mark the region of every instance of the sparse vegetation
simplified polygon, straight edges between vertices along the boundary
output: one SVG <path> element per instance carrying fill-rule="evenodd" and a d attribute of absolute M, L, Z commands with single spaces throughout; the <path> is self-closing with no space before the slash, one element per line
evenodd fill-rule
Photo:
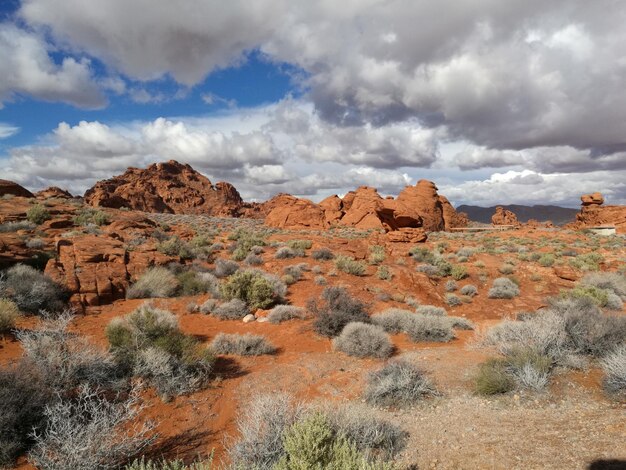
<path fill-rule="evenodd" d="M 127 298 L 131 299 L 140 298 L 161 298 L 170 297 L 174 295 L 179 287 L 179 282 L 174 274 L 166 268 L 160 267 L 153 267 L 144 272 L 134 284 L 128 289 Z"/>
<path fill-rule="evenodd" d="M 237 298 L 243 301 L 252 308 L 266 308 L 282 301 L 286 291 L 286 287 L 284 283 L 277 278 L 261 271 L 251 269 L 238 272 L 230 276 L 228 280 L 222 284 L 221 291 L 224 299 L 229 300 Z"/>
<path fill-rule="evenodd" d="M 230 276 L 239 270 L 239 266 L 236 262 L 229 260 L 219 258 L 215 260 L 214 275 L 218 278 L 224 278 Z"/>
<path fill-rule="evenodd" d="M 231 334 L 219 333 L 211 343 L 211 347 L 214 352 L 218 354 L 232 354 L 246 356 L 255 356 L 274 353 L 276 349 L 265 337 L 258 335 L 253 335 L 249 333 L 243 334 Z"/>
<path fill-rule="evenodd" d="M 426 397 L 434 395 L 437 393 L 433 385 L 423 372 L 408 362 L 400 361 L 389 362 L 389 363 L 380 369 L 370 374 L 368 380 L 364 396 L 367 402 L 373 405 L 380 406 L 405 406 L 414 404 Z"/>
<path fill-rule="evenodd" d="M 5 222 L 0 225 L 0 233 L 15 232 L 22 230 L 27 231 L 32 230 L 36 228 L 37 224 L 27 220 L 20 221 L 15 221 Z"/>
<path fill-rule="evenodd" d="M 320 248 L 322 249 L 314 250 L 311 255 L 313 259 L 318 260 L 333 260 L 335 256 L 334 255 L 330 249 L 326 248 Z"/>
<path fill-rule="evenodd" d="M 626 342 L 618 347 L 612 352 L 606 355 L 603 359 L 601 363 L 605 375 L 604 380 L 604 385 L 606 390 L 611 393 L 618 394 L 626 394 Z"/>
<path fill-rule="evenodd" d="M 335 267 L 339 270 L 346 273 L 357 276 L 361 276 L 365 275 L 366 271 L 366 266 L 364 262 L 358 261 L 351 257 L 345 256 L 338 256 L 335 260 Z"/>
<path fill-rule="evenodd" d="M 377 269 L 376 273 L 376 277 L 379 279 L 384 280 L 390 280 L 393 278 L 393 274 L 390 269 L 386 266 L 379 266 Z"/>
<path fill-rule="evenodd" d="M 104 211 L 91 208 L 85 208 L 78 211 L 77 215 L 74 216 L 73 220 L 76 225 L 85 226 L 92 225 L 101 226 L 106 225 L 110 223 L 110 218 L 108 214 Z"/>
<path fill-rule="evenodd" d="M 308 305 L 308 309 L 312 314 L 316 316 L 313 327 L 316 333 L 328 337 L 334 337 L 340 334 L 345 326 L 349 323 L 354 322 L 369 323 L 370 320 L 367 311 L 367 306 L 357 299 L 353 298 L 345 288 L 339 287 L 326 287 L 322 294 L 322 302 L 310 301 Z"/>
<path fill-rule="evenodd" d="M 0 335 L 8 332 L 15 327 L 15 322 L 19 316 L 20 312 L 16 304 L 12 301 L 8 299 L 0 298 Z"/>
<path fill-rule="evenodd" d="M 492 286 L 489 290 L 488 297 L 492 299 L 510 299 L 515 297 L 519 295 L 520 291 L 518 285 L 509 278 L 502 277 L 494 280 Z"/>
<path fill-rule="evenodd" d="M 277 324 L 293 319 L 301 319 L 305 317 L 305 309 L 298 307 L 287 305 L 278 305 L 271 310 L 268 315 L 268 321 L 273 324 Z"/>
<path fill-rule="evenodd" d="M 218 306 L 214 307 L 210 310 L 210 313 L 221 320 L 242 320 L 250 311 L 246 303 L 242 300 L 235 298 L 225 302 Z"/>
<path fill-rule="evenodd" d="M 463 295 L 470 297 L 474 297 L 477 293 L 478 291 L 477 287 L 471 284 L 467 284 L 460 289 L 460 293 Z"/>
<path fill-rule="evenodd" d="M 51 216 L 49 212 L 43 205 L 39 204 L 33 204 L 28 210 L 26 216 L 28 221 L 34 224 L 39 225 L 51 218 Z"/>
<path fill-rule="evenodd" d="M 385 252 L 384 246 L 378 245 L 374 245 L 369 247 L 370 254 L 369 259 L 370 264 L 378 265 L 384 261 L 386 257 Z"/>
<path fill-rule="evenodd" d="M 68 295 L 64 288 L 42 273 L 29 266 L 18 264 L 0 274 L 0 298 L 6 298 L 14 302 L 22 312 L 33 314 L 39 314 L 44 311 L 53 313 L 61 311 L 65 306 Z"/>
<path fill-rule="evenodd" d="M 462 265 L 453 265 L 450 272 L 451 277 L 458 281 L 468 277 L 467 267 Z"/>
<path fill-rule="evenodd" d="M 360 357 L 368 357 L 385 358 L 390 356 L 393 350 L 393 345 L 388 336 L 383 329 L 375 325 L 357 322 L 351 322 L 346 325 L 339 336 L 333 339 L 333 344 L 334 348 L 351 356 Z"/>

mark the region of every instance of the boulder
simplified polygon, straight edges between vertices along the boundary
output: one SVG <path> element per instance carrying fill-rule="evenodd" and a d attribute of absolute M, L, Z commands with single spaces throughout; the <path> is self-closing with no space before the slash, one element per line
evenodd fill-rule
<path fill-rule="evenodd" d="M 400 192 L 396 200 L 415 211 L 422 218 L 422 227 L 428 231 L 441 231 L 445 229 L 443 207 L 438 195 L 436 186 L 433 182 L 426 180 L 419 180 L 415 186 L 407 186 L 404 190 Z"/>
<path fill-rule="evenodd" d="M 512 225 L 516 226 L 520 225 L 516 215 L 511 211 L 505 209 L 501 206 L 497 206 L 494 214 L 491 219 L 493 225 Z"/>
<path fill-rule="evenodd" d="M 231 183 L 221 182 L 213 185 L 210 180 L 187 165 L 172 160 L 165 163 L 156 163 L 145 169 L 130 168 L 123 174 L 104 181 L 100 181 L 85 193 L 85 202 L 89 205 L 116 208 L 124 207 L 147 212 L 160 212 L 180 214 L 198 214 L 212 216 L 238 216 L 244 205 L 240 195 Z"/>
<path fill-rule="evenodd" d="M 595 192 L 595 193 L 583 195 L 581 196 L 582 206 L 598 205 L 602 205 L 604 202 L 604 198 L 602 194 L 598 192 Z"/>
<path fill-rule="evenodd" d="M 40 191 L 36 193 L 36 197 L 39 199 L 59 198 L 66 199 L 72 199 L 74 196 L 69 192 L 58 187 L 52 186 Z"/>
<path fill-rule="evenodd" d="M 426 241 L 427 237 L 426 233 L 423 229 L 419 228 L 400 228 L 399 230 L 391 231 L 386 234 L 387 239 L 389 242 L 408 243 L 421 243 Z"/>
<path fill-rule="evenodd" d="M 0 197 L 7 195 L 10 195 L 20 197 L 33 198 L 34 196 L 30 191 L 18 184 L 14 182 L 8 180 L 0 179 Z"/>
<path fill-rule="evenodd" d="M 270 210 L 265 219 L 265 224 L 274 227 L 292 229 L 324 229 L 328 226 L 326 222 L 324 211 L 319 205 L 305 199 L 301 199 L 287 194 L 280 194 L 271 200 L 273 209 Z"/>

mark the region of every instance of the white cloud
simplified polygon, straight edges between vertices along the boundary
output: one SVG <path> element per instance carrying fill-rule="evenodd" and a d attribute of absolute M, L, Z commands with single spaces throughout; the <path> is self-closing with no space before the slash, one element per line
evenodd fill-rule
<path fill-rule="evenodd" d="M 0 122 L 0 139 L 4 139 L 10 137 L 14 135 L 20 131 L 20 128 L 7 123 Z"/>
<path fill-rule="evenodd" d="M 90 68 L 90 62 L 86 59 L 77 60 L 70 57 L 64 58 L 60 64 L 56 64 L 51 58 L 48 52 L 49 47 L 42 37 L 8 23 L 0 23 L 0 61 L 2 65 L 0 73 L 0 109 L 3 102 L 22 94 L 46 101 L 60 101 L 86 108 L 99 108 L 106 104 L 105 98 L 93 80 Z"/>

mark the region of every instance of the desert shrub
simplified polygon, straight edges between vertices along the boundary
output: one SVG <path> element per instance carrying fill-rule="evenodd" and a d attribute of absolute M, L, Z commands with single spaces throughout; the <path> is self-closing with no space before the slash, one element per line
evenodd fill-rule
<path fill-rule="evenodd" d="M 232 354 L 246 356 L 255 356 L 274 353 L 276 349 L 264 336 L 247 333 L 242 335 L 238 334 L 231 334 L 219 333 L 211 343 L 211 347 L 214 352 L 218 354 Z"/>
<path fill-rule="evenodd" d="M 108 214 L 104 211 L 91 208 L 84 208 L 77 213 L 73 218 L 74 224 L 82 226 L 86 226 L 92 224 L 98 226 L 106 225 L 110 223 L 110 218 Z"/>
<path fill-rule="evenodd" d="M 406 310 L 394 308 L 389 308 L 380 313 L 376 314 L 371 317 L 371 322 L 375 325 L 379 326 L 389 333 L 394 334 L 406 332 L 409 328 L 411 320 L 414 314 Z"/>
<path fill-rule="evenodd" d="M 210 292 L 214 295 L 219 294 L 220 290 L 219 286 L 219 282 L 215 276 L 210 273 L 200 273 L 190 270 L 178 273 L 175 277 L 178 284 L 176 294 L 186 296 L 197 295 Z"/>
<path fill-rule="evenodd" d="M 461 265 L 453 265 L 451 269 L 450 274 L 455 280 L 460 280 L 465 278 L 468 276 L 467 269 L 465 266 Z"/>
<path fill-rule="evenodd" d="M 239 270 L 239 266 L 236 262 L 229 260 L 219 258 L 215 260 L 215 264 L 214 275 L 219 278 L 224 278 L 230 276 Z"/>
<path fill-rule="evenodd" d="M 275 256 L 276 259 L 289 259 L 294 258 L 298 255 L 297 251 L 289 247 L 285 246 L 281 247 L 276 251 Z"/>
<path fill-rule="evenodd" d="M 498 269 L 501 274 L 509 275 L 514 273 L 515 271 L 515 266 L 514 266 L 510 264 L 506 263 L 502 265 Z"/>
<path fill-rule="evenodd" d="M 607 302 L 605 306 L 605 308 L 609 309 L 610 310 L 615 310 L 619 311 L 623 309 L 623 302 L 620 296 L 617 295 L 612 292 L 609 292 L 607 298 Z"/>
<path fill-rule="evenodd" d="M 255 398 L 237 418 L 236 423 L 239 436 L 238 440 L 229 446 L 228 453 L 232 464 L 235 468 L 250 469 L 271 469 L 284 455 L 283 433 L 301 416 L 303 411 L 302 406 L 292 400 L 290 396 L 282 393 L 273 393 L 269 395 L 262 395 Z"/>
<path fill-rule="evenodd" d="M 166 400 L 173 395 L 184 394 L 204 387 L 207 383 L 215 359 L 209 350 L 201 348 L 197 339 L 180 331 L 177 319 L 171 312 L 156 308 L 147 302 L 124 317 L 114 318 L 106 328 L 106 336 L 120 368 L 148 380 Z"/>
<path fill-rule="evenodd" d="M 310 240 L 297 239 L 293 240 L 288 240 L 287 245 L 291 248 L 295 250 L 306 250 L 311 248 L 312 246 L 312 241 Z"/>
<path fill-rule="evenodd" d="M 245 259 L 253 247 L 260 247 L 265 246 L 265 235 L 259 232 L 249 231 L 244 229 L 240 229 L 235 232 L 230 234 L 229 238 L 237 241 L 236 242 L 232 257 L 237 261 L 241 261 Z"/>
<path fill-rule="evenodd" d="M 36 224 L 26 220 L 20 221 L 13 221 L 7 222 L 0 224 L 0 233 L 15 232 L 20 230 L 24 230 L 28 231 L 33 230 L 36 226 Z"/>
<path fill-rule="evenodd" d="M 431 252 L 428 248 L 424 247 L 417 246 L 412 248 L 409 253 L 413 259 L 417 262 L 429 264 L 433 264 L 433 263 L 437 256 L 435 253 Z"/>
<path fill-rule="evenodd" d="M 253 253 L 249 253 L 244 260 L 244 263 L 250 266 L 255 266 L 262 265 L 263 263 L 263 258 Z"/>
<path fill-rule="evenodd" d="M 335 267 L 339 270 L 346 273 L 357 276 L 361 276 L 365 275 L 366 271 L 366 266 L 364 262 L 358 261 L 351 257 L 346 256 L 338 256 L 335 260 Z"/>
<path fill-rule="evenodd" d="M 210 313 L 221 320 L 240 320 L 251 312 L 250 311 L 246 303 L 242 300 L 235 298 L 220 305 L 213 308 Z"/>
<path fill-rule="evenodd" d="M 393 350 L 393 345 L 388 336 L 383 329 L 377 326 L 364 323 L 353 322 L 346 325 L 339 336 L 333 339 L 333 346 L 334 348 L 351 356 L 360 357 L 368 357 L 385 358 L 390 356 Z"/>
<path fill-rule="evenodd" d="M 29 454 L 29 460 L 39 468 L 50 469 L 74 469 L 78 470 L 111 469 L 124 465 L 152 443 L 156 437 L 153 433 L 154 425 L 149 423 L 141 423 L 136 419 L 142 409 L 137 393 L 131 393 L 124 398 L 114 401 L 108 401 L 89 388 L 82 387 L 75 400 L 61 400 L 45 407 L 44 413 L 47 423 L 45 430 L 34 435 L 35 443 Z"/>
<path fill-rule="evenodd" d="M 447 292 L 453 292 L 457 290 L 458 288 L 458 284 L 453 280 L 449 280 L 445 283 L 444 288 L 446 291 Z"/>
<path fill-rule="evenodd" d="M 49 388 L 60 394 L 64 394 L 80 385 L 85 384 L 103 389 L 114 389 L 119 386 L 120 374 L 116 369 L 116 365 L 111 356 L 87 341 L 84 337 L 69 332 L 68 327 L 73 317 L 69 312 L 65 312 L 56 318 L 52 319 L 46 319 L 36 328 L 29 330 L 22 330 L 17 333 L 17 337 L 24 352 L 24 357 L 37 371 Z"/>
<path fill-rule="evenodd" d="M 495 346 L 502 354 L 507 355 L 517 349 L 527 348 L 551 358 L 554 363 L 565 366 L 571 363 L 572 357 L 589 356 L 602 357 L 624 342 L 626 335 L 626 317 L 606 315 L 588 298 L 561 298 L 552 300 L 548 308 L 540 310 L 534 315 L 524 321 L 504 321 L 488 330 L 483 340 L 485 344 Z"/>
<path fill-rule="evenodd" d="M 340 334 L 343 329 L 348 323 L 355 322 L 369 323 L 369 316 L 367 312 L 367 306 L 362 302 L 352 297 L 346 289 L 341 287 L 326 287 L 322 293 L 322 302 L 310 301 L 307 308 L 316 316 L 313 326 L 316 333 L 327 337 L 334 337 Z"/>
<path fill-rule="evenodd" d="M 218 301 L 215 299 L 208 299 L 199 306 L 198 310 L 203 314 L 211 314 L 216 309 L 218 305 Z"/>
<path fill-rule="evenodd" d="M 144 298 L 161 298 L 174 296 L 180 285 L 175 275 L 167 269 L 162 267 L 153 267 L 144 272 L 132 286 L 127 290 L 127 299 Z"/>
<path fill-rule="evenodd" d="M 582 286 L 578 286 L 571 290 L 570 291 L 562 292 L 562 297 L 583 298 L 587 298 L 589 299 L 601 307 L 605 307 L 608 302 L 609 298 L 609 291 L 594 286 L 588 285 L 584 285 Z"/>
<path fill-rule="evenodd" d="M 435 395 L 437 392 L 428 377 L 420 370 L 408 362 L 400 361 L 390 362 L 380 369 L 370 373 L 364 395 L 365 400 L 369 403 L 376 406 L 402 406 L 411 405 L 418 402 L 428 396 Z"/>
<path fill-rule="evenodd" d="M 589 253 L 583 254 L 577 256 L 569 261 L 569 264 L 573 267 L 579 269 L 583 271 L 598 271 L 600 263 L 604 262 L 604 258 L 599 253 L 593 252 Z"/>
<path fill-rule="evenodd" d="M 626 300 L 626 275 L 618 273 L 608 272 L 598 272 L 596 273 L 589 273 L 585 275 L 581 281 L 581 284 L 585 286 L 591 286 L 609 291 Z"/>
<path fill-rule="evenodd" d="M 222 295 L 227 301 L 236 298 L 244 301 L 252 308 L 266 308 L 282 300 L 286 292 L 286 286 L 277 278 L 261 271 L 253 270 L 247 270 L 243 271 L 239 271 L 231 276 L 222 286 Z"/>
<path fill-rule="evenodd" d="M 499 358 L 494 358 L 486 361 L 480 365 L 476 376 L 474 385 L 476 393 L 483 395 L 490 395 L 506 393 L 515 389 L 515 383 L 508 371 L 506 360 Z"/>
<path fill-rule="evenodd" d="M 324 276 L 320 275 L 316 276 L 315 276 L 314 280 L 315 284 L 320 285 L 326 285 L 327 283 L 326 279 Z"/>
<path fill-rule="evenodd" d="M 420 305 L 416 307 L 416 313 L 433 316 L 445 316 L 448 314 L 444 308 L 430 305 Z"/>
<path fill-rule="evenodd" d="M 191 463 L 192 464 L 185 464 L 183 460 L 161 460 L 159 461 L 147 460 L 143 457 L 135 460 L 124 468 L 124 470 L 211 470 L 214 468 L 212 454 L 208 459 Z"/>
<path fill-rule="evenodd" d="M 376 277 L 379 279 L 384 280 L 390 280 L 393 278 L 393 274 L 389 269 L 387 266 L 379 266 L 377 269 L 376 273 Z"/>
<path fill-rule="evenodd" d="M 18 318 L 20 313 L 18 308 L 16 304 L 12 301 L 8 299 L 0 298 L 0 334 L 7 333 L 13 328 L 14 328 L 16 319 Z"/>
<path fill-rule="evenodd" d="M 38 314 L 42 311 L 55 312 L 61 311 L 65 307 L 68 294 L 64 288 L 42 273 L 29 266 L 17 264 L 0 275 L 0 296 L 12 300 L 18 307 L 21 311 L 32 314 Z"/>
<path fill-rule="evenodd" d="M 445 303 L 451 306 L 457 306 L 462 304 L 462 300 L 456 295 L 452 293 L 446 293 L 445 296 Z"/>
<path fill-rule="evenodd" d="M 494 299 L 510 299 L 519 295 L 520 291 L 518 285 L 514 282 L 508 278 L 501 277 L 494 280 L 492 286 L 488 292 L 488 297 Z"/>
<path fill-rule="evenodd" d="M 174 236 L 158 244 L 157 245 L 157 250 L 169 256 L 177 256 L 183 259 L 189 259 L 193 258 L 193 252 L 187 243 L 183 241 L 176 236 Z"/>
<path fill-rule="evenodd" d="M 42 249 L 45 245 L 45 243 L 43 239 L 36 237 L 37 238 L 32 238 L 27 240 L 25 244 L 28 248 L 33 249 Z"/>
<path fill-rule="evenodd" d="M 408 434 L 398 426 L 375 415 L 368 406 L 355 404 L 348 406 L 344 406 L 323 411 L 336 434 L 342 435 L 356 446 L 357 450 L 369 457 L 387 459 L 395 457 L 406 445 Z"/>
<path fill-rule="evenodd" d="M 549 376 L 553 365 L 551 358 L 532 349 L 528 348 L 519 348 L 511 351 L 505 358 L 508 372 L 516 384 L 518 388 L 522 388 L 538 390 L 544 389 L 548 383 Z"/>
<path fill-rule="evenodd" d="M 369 247 L 370 254 L 369 259 L 370 264 L 378 265 L 384 261 L 386 256 L 385 254 L 385 250 L 384 246 L 378 245 L 374 245 Z"/>
<path fill-rule="evenodd" d="M 545 253 L 541 255 L 541 256 L 538 260 L 538 264 L 544 267 L 549 267 L 553 266 L 555 262 L 555 258 L 554 254 L 550 253 Z"/>
<path fill-rule="evenodd" d="M 0 467 L 10 467 L 16 458 L 28 450 L 33 443 L 32 432 L 40 432 L 45 426 L 45 418 L 44 413 L 45 405 L 54 399 L 52 391 L 48 388 L 35 367 L 23 361 L 15 366 L 0 369 Z"/>
<path fill-rule="evenodd" d="M 273 308 L 269 313 L 267 318 L 270 323 L 274 324 L 278 324 L 295 318 L 301 319 L 305 317 L 305 309 L 298 307 L 286 305 L 278 305 Z"/>
<path fill-rule="evenodd" d="M 462 247 L 456 252 L 456 256 L 460 258 L 469 258 L 475 254 L 477 250 L 475 248 L 471 247 Z"/>
<path fill-rule="evenodd" d="M 273 469 L 278 470 L 331 469 L 390 470 L 393 466 L 382 463 L 370 463 L 358 450 L 355 445 L 342 435 L 338 435 L 334 432 L 325 415 L 318 412 L 305 416 L 302 420 L 295 423 L 285 432 L 283 441 L 285 454 Z"/>
<path fill-rule="evenodd" d="M 478 290 L 475 285 L 467 284 L 460 289 L 460 293 L 463 295 L 470 296 L 468 297 L 473 297 L 477 294 Z"/>
<path fill-rule="evenodd" d="M 604 378 L 604 388 L 611 393 L 622 394 L 626 394 L 626 344 L 623 344 L 604 357 L 601 363 L 605 375 Z"/>
<path fill-rule="evenodd" d="M 35 224 L 39 225 L 46 221 L 50 219 L 51 216 L 47 209 L 41 204 L 33 204 L 28 210 L 26 216 L 27 220 Z"/>
<path fill-rule="evenodd" d="M 318 260 L 331 260 L 335 257 L 331 250 L 327 248 L 322 248 L 320 249 L 314 250 L 311 255 L 313 259 Z"/>
<path fill-rule="evenodd" d="M 284 276 L 289 276 L 293 279 L 294 283 L 302 278 L 302 273 L 308 268 L 304 262 L 299 264 L 293 265 L 288 266 L 283 269 Z"/>
<path fill-rule="evenodd" d="M 451 320 L 447 317 L 414 314 L 411 318 L 410 323 L 405 331 L 413 342 L 446 342 L 452 340 L 454 337 Z"/>

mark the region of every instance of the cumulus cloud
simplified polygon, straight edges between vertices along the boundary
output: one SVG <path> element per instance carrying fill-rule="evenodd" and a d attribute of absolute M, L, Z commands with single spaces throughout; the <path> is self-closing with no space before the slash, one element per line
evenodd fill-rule
<path fill-rule="evenodd" d="M 4 139 L 10 137 L 14 135 L 20 131 L 20 128 L 7 123 L 0 122 L 0 139 Z"/>
<path fill-rule="evenodd" d="M 0 23 L 0 62 L 2 66 L 0 73 L 0 109 L 3 103 L 12 99 L 17 95 L 26 95 L 46 101 L 61 101 L 85 108 L 98 108 L 106 105 L 106 99 L 93 79 L 89 60 L 66 57 L 58 64 L 51 59 L 48 49 L 50 47 L 42 37 L 9 23 Z"/>

